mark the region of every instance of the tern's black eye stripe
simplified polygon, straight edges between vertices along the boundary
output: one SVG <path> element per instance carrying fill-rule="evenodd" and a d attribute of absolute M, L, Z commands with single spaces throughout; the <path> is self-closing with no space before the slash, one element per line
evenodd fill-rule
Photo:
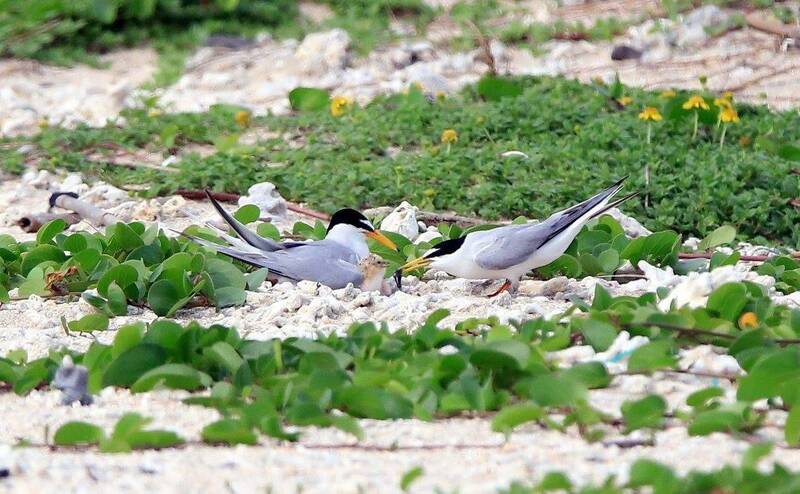
<path fill-rule="evenodd" d="M 428 259 L 453 253 L 459 249 L 463 244 L 465 240 L 466 236 L 464 236 L 457 238 L 444 241 L 436 245 L 430 253 L 423 257 L 428 258 Z"/>

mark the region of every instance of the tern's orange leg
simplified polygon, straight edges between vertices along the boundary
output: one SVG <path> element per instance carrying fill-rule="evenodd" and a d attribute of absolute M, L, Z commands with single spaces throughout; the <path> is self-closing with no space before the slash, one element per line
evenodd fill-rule
<path fill-rule="evenodd" d="M 511 286 L 511 282 L 507 279 L 503 284 L 497 291 L 487 297 L 491 298 L 494 297 L 498 295 L 504 291 L 508 291 Z"/>

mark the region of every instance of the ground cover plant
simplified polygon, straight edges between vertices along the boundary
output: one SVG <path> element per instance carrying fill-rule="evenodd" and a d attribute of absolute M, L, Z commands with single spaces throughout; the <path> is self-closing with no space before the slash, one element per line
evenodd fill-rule
<path fill-rule="evenodd" d="M 155 224 L 148 227 L 140 223 L 119 223 L 107 228 L 105 233 L 67 232 L 65 220 L 57 219 L 41 227 L 34 241 L 19 242 L 9 235 L 0 236 L 0 303 L 19 300 L 34 295 L 46 297 L 81 296 L 100 312 L 66 325 L 65 330 L 88 331 L 108 328 L 108 317 L 127 314 L 129 305 L 151 308 L 159 316 L 172 316 L 182 308 L 196 306 L 224 307 L 244 304 L 247 290 L 256 290 L 269 275 L 266 269 L 254 269 L 213 253 L 182 236 L 169 236 Z M 671 230 L 631 239 L 627 236 L 618 222 L 609 216 L 603 216 L 585 226 L 564 254 L 554 262 L 537 270 L 537 275 L 546 278 L 561 275 L 577 278 L 588 276 L 613 276 L 627 262 L 636 267 L 641 260 L 656 266 L 670 266 L 680 273 L 713 269 L 738 262 L 741 254 L 716 252 L 707 259 L 681 259 L 681 237 Z M 385 232 L 399 248 L 396 252 L 371 241 L 371 249 L 388 261 L 387 276 L 408 261 L 421 255 L 440 241 L 459 237 L 476 229 L 493 228 L 488 224 L 462 230 L 458 225 L 442 224 L 439 228 L 441 238 L 415 244 L 399 234 Z M 788 294 L 800 289 L 800 261 L 789 256 L 775 256 L 756 268 L 758 273 L 775 277 L 777 289 Z M 240 208 L 234 214 L 240 221 L 251 226 L 260 235 L 273 240 L 281 240 L 281 232 L 269 222 L 259 222 L 262 213 L 253 205 Z M 324 238 L 326 228 L 318 221 L 314 226 L 298 221 L 285 236 L 316 241 Z M 736 230 L 726 226 L 718 229 L 701 242 L 701 249 L 708 250 L 732 243 Z M 192 225 L 185 233 L 222 243 L 213 231 Z"/>
<path fill-rule="evenodd" d="M 290 199 L 300 200 L 327 212 L 345 205 L 357 207 L 392 204 L 407 200 L 423 208 L 454 211 L 488 218 L 541 217 L 591 195 L 622 176 L 629 175 L 628 190 L 641 190 L 647 200 L 629 203 L 633 214 L 652 230 L 674 230 L 703 237 L 722 224 L 731 224 L 748 240 L 800 245 L 800 211 L 795 204 L 800 194 L 800 177 L 795 173 L 800 154 L 797 112 L 770 112 L 766 107 L 738 104 L 727 97 L 703 92 L 648 92 L 619 85 L 586 85 L 559 78 L 487 79 L 455 96 L 427 98 L 419 89 L 379 98 L 362 108 L 346 99 L 329 100 L 326 94 L 309 90 L 293 101 L 299 110 L 295 115 L 237 118 L 244 109 L 218 106 L 203 114 L 166 114 L 157 109 L 157 100 L 149 100 L 144 108 L 124 110 L 121 121 L 99 128 L 47 128 L 28 141 L 37 149 L 26 155 L 7 151 L 2 162 L 7 170 L 21 172 L 27 163 L 42 168 L 80 171 L 119 184 L 148 184 L 148 194 L 165 194 L 178 189 L 211 188 L 220 191 L 242 192 L 255 182 L 271 181 Z M 190 153 L 168 170 L 114 165 L 89 153 L 144 149 L 168 156 L 190 142 L 216 146 L 217 152 L 205 157 Z M 274 135 L 251 145 L 240 145 L 238 140 L 248 126 L 269 129 Z"/>
<path fill-rule="evenodd" d="M 196 44 L 210 34 L 250 34 L 293 21 L 297 12 L 295 0 L 260 1 L 256 0 L 222 0 L 213 2 L 148 0 L 136 1 L 104 0 L 85 1 L 35 0 L 20 2 L 9 0 L 0 3 L 0 55 L 34 58 L 49 62 L 68 63 L 75 61 L 92 61 L 92 53 L 100 53 L 122 46 L 133 46 L 152 41 L 160 42 L 169 39 L 169 44 L 189 46 Z"/>
<path fill-rule="evenodd" d="M 433 420 L 470 412 L 494 412 L 491 429 L 508 434 L 528 422 L 559 431 L 576 428 L 587 441 L 599 441 L 610 435 L 686 426 L 690 435 L 703 436 L 717 431 L 748 436 L 763 427 L 782 428 L 787 446 L 800 444 L 800 417 L 796 384 L 799 374 L 800 311 L 772 304 L 763 287 L 750 282 L 720 285 L 710 296 L 705 307 L 660 309 L 658 293 L 613 297 L 598 284 L 591 305 L 579 302 L 560 317 L 502 324 L 494 317 L 466 320 L 449 329 L 438 326 L 449 312 L 436 310 L 420 328 L 392 332 L 373 323 L 354 324 L 344 336 L 319 334 L 316 338 L 249 340 L 232 328 L 220 326 L 203 327 L 193 321 L 185 326 L 166 319 L 124 326 L 117 331 L 112 344 L 92 343 L 85 353 L 62 349 L 28 362 L 25 352 L 15 351 L 0 360 L 0 382 L 22 396 L 50 381 L 65 355 L 88 369 L 88 390 L 93 394 L 108 386 L 125 387 L 138 394 L 160 387 L 208 392 L 188 397 L 186 403 L 218 409 L 222 418 L 202 429 L 204 442 L 256 444 L 259 433 L 282 440 L 296 441 L 298 432 L 285 426 L 333 426 L 362 438 L 356 418 Z M 616 417 L 599 411 L 589 404 L 590 390 L 609 387 L 619 375 L 694 371 L 678 368 L 678 351 L 699 344 L 713 344 L 725 350 L 744 370 L 744 375 L 697 373 L 701 377 L 732 381 L 737 389 L 734 400 L 717 383 L 689 395 L 684 406 L 669 410 L 666 400 L 656 393 L 624 402 Z M 590 345 L 598 352 L 607 350 L 622 330 L 651 340 L 627 356 L 626 370 L 611 372 L 602 358 L 563 366 L 547 355 L 580 343 Z M 123 443 L 104 446 L 107 437 L 95 427 L 67 423 L 54 432 L 55 445 L 98 444 L 109 451 L 143 447 L 166 447 L 179 443 L 177 436 L 164 437 L 165 431 L 134 442 Z M 789 411 L 784 425 L 768 422 L 767 411 Z M 146 423 L 142 417 L 131 419 L 141 431 Z"/>
<path fill-rule="evenodd" d="M 262 32 L 270 32 L 280 36 L 300 37 L 312 27 L 310 21 L 300 18 L 297 0 L 94 0 L 90 1 L 34 0 L 27 1 L 3 0 L 0 4 L 0 56 L 37 59 L 45 62 L 66 65 L 80 62 L 98 65 L 97 55 L 118 48 L 152 44 L 163 56 L 161 72 L 154 85 L 165 85 L 177 79 L 186 53 L 213 35 L 248 39 Z M 433 11 L 418 0 L 395 0 L 376 2 L 355 2 L 331 0 L 319 3 L 330 5 L 334 14 L 318 28 L 342 27 L 349 30 L 358 51 L 367 51 L 378 42 L 389 40 L 388 20 L 393 14 L 410 17 L 421 26 L 431 19 Z"/>

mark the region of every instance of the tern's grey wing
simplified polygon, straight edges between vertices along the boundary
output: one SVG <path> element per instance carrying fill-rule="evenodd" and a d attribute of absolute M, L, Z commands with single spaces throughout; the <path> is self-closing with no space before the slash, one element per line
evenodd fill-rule
<path fill-rule="evenodd" d="M 485 235 L 475 241 L 473 258 L 477 265 L 484 269 L 491 270 L 503 270 L 522 263 L 530 257 L 542 244 L 547 236 L 548 228 L 540 228 L 545 224 L 527 224 L 525 225 L 512 225 L 498 228 L 485 232 L 493 235 Z"/>
<path fill-rule="evenodd" d="M 267 268 L 276 275 L 295 280 L 308 280 L 323 284 L 335 289 L 344 287 L 349 283 L 359 285 L 364 278 L 356 263 L 357 259 L 354 253 L 345 248 L 341 249 L 338 245 L 318 245 L 323 242 L 315 242 L 306 246 L 300 246 L 287 250 L 265 253 L 259 257 L 260 265 Z M 336 244 L 332 241 L 327 244 Z"/>
<path fill-rule="evenodd" d="M 224 254 L 254 266 L 264 267 L 277 276 L 297 281 L 306 280 L 317 282 L 335 289 L 345 287 L 349 282 L 358 285 L 363 281 L 363 276 L 358 266 L 358 258 L 353 251 L 340 244 L 330 241 L 323 240 L 316 242 L 298 245 L 293 248 L 271 252 L 245 252 L 238 249 L 207 243 L 203 244 Z"/>

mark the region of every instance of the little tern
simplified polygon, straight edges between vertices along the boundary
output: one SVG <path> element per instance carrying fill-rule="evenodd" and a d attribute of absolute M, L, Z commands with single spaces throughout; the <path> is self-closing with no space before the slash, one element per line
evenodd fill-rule
<path fill-rule="evenodd" d="M 310 280 L 335 288 L 344 288 L 349 282 L 359 287 L 366 281 L 371 287 L 373 270 L 365 274 L 359 265 L 370 253 L 365 237 L 372 238 L 388 248 L 396 250 L 396 246 L 391 240 L 375 229 L 371 222 L 361 213 L 353 209 L 345 208 L 334 213 L 330 220 L 325 239 L 311 242 L 277 242 L 264 238 L 253 232 L 229 214 L 207 193 L 217 211 L 239 238 L 221 232 L 220 236 L 230 245 L 222 245 L 197 237 L 189 236 L 193 241 L 252 266 L 268 268 L 268 278 L 274 281 L 291 281 Z"/>
<path fill-rule="evenodd" d="M 599 215 L 638 194 L 633 193 L 611 202 L 612 197 L 621 190 L 625 177 L 596 195 L 576 205 L 555 213 L 542 222 L 503 226 L 489 230 L 472 232 L 462 237 L 441 242 L 429 250 L 422 256 L 408 262 L 395 272 L 395 278 L 399 280 L 400 275 L 421 267 L 427 267 L 440 270 L 457 277 L 472 279 L 505 280 L 502 287 L 490 296 L 495 296 L 505 290 L 516 291 L 521 277 L 531 270 L 551 263 L 563 254 L 586 223 Z"/>

